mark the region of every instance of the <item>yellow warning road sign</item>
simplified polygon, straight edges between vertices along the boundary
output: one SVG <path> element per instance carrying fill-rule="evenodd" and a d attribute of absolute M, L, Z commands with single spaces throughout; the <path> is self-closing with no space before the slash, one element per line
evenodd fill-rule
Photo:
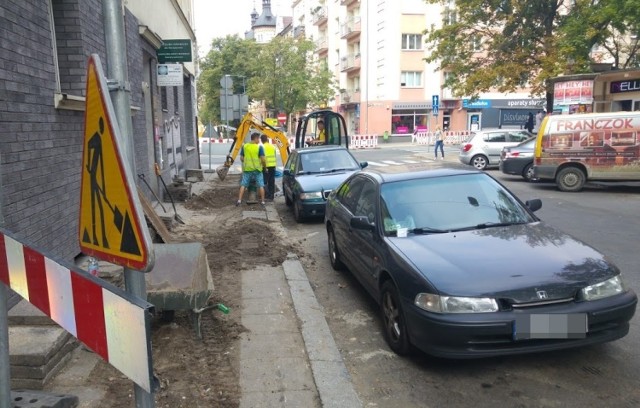
<path fill-rule="evenodd" d="M 87 74 L 85 121 L 82 166 L 79 235 L 80 246 L 85 253 L 106 261 L 140 271 L 147 271 L 151 266 L 148 247 L 150 240 L 146 226 L 141 222 L 139 198 L 131 193 L 136 191 L 134 182 L 120 152 L 119 144 L 123 140 L 119 133 L 119 129 L 98 55 L 93 54 L 89 59 Z"/>

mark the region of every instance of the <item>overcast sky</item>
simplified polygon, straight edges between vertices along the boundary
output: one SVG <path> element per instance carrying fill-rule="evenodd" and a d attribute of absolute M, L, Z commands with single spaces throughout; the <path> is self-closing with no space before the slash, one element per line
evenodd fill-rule
<path fill-rule="evenodd" d="M 194 0 L 195 31 L 199 47 L 199 56 L 206 55 L 210 47 L 211 40 L 215 38 L 224 37 L 228 35 L 238 34 L 242 38 L 244 38 L 244 33 L 250 29 L 250 15 L 254 7 L 260 15 L 262 8 L 262 0 Z M 291 0 L 271 0 L 271 5 L 272 13 L 278 16 L 291 15 Z"/>

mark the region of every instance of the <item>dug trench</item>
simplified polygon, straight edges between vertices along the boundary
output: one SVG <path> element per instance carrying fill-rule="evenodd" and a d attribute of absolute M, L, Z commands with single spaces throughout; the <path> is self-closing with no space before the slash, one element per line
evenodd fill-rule
<path fill-rule="evenodd" d="M 286 239 L 280 231 L 267 221 L 253 218 L 242 219 L 242 211 L 255 209 L 245 206 L 239 208 L 234 205 L 238 192 L 238 176 L 230 175 L 223 182 L 213 182 L 179 206 L 180 215 L 186 224 L 172 227 L 172 237 L 178 242 L 201 242 L 205 249 L 215 289 L 208 304 L 223 304 L 231 310 L 227 315 L 216 309 L 203 312 L 201 319 L 202 340 L 197 338 L 188 312 L 176 311 L 172 321 L 167 322 L 156 316 L 152 321 L 152 348 L 154 373 L 159 381 L 159 388 L 155 393 L 156 407 L 239 407 L 241 392 L 239 385 L 240 359 L 239 352 L 240 336 L 246 329 L 241 325 L 240 310 L 242 302 L 241 271 L 263 264 L 278 266 L 285 260 L 288 253 L 299 250 L 286 243 Z M 91 375 L 92 381 L 107 389 L 107 396 L 98 407 L 106 408 L 134 407 L 135 403 L 132 382 L 106 363 L 100 361 Z"/>

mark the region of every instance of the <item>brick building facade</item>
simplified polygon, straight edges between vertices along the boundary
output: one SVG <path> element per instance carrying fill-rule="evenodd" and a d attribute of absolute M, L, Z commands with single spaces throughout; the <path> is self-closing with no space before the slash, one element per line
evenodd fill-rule
<path fill-rule="evenodd" d="M 0 211 L 4 221 L 3 226 L 28 242 L 58 258 L 70 260 L 79 255 L 78 228 L 80 190 L 84 129 L 84 104 L 86 68 L 89 56 L 94 53 L 100 56 L 104 71 L 108 73 L 102 6 L 101 0 L 11 0 L 0 4 Z M 161 197 L 160 184 L 154 170 L 155 162 L 161 166 L 163 180 L 169 184 L 174 176 L 183 176 L 186 169 L 199 167 L 195 122 L 196 100 L 194 75 L 185 70 L 183 87 L 157 87 L 156 82 L 156 51 L 160 43 L 142 35 L 145 26 L 126 8 L 125 24 L 133 135 L 124 137 L 133 137 L 136 168 L 135 175 L 143 174 L 157 194 Z M 152 197 L 151 191 L 142 185 L 142 191 Z"/>

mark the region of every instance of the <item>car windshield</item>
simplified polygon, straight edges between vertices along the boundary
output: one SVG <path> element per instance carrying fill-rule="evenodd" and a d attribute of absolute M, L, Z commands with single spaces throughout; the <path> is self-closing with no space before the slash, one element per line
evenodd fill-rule
<path fill-rule="evenodd" d="M 330 150 L 313 152 L 312 151 L 301 154 L 301 165 L 297 173 L 310 174 L 314 174 L 354 170 L 359 169 L 359 164 L 348 151 L 339 149 L 335 150 Z"/>
<path fill-rule="evenodd" d="M 467 174 L 441 177 L 432 177 L 386 183 L 381 186 L 381 207 L 385 235 L 395 235 L 399 229 L 406 228 L 408 233 L 421 234 L 433 234 L 527 223 L 535 221 L 528 211 L 503 187 L 493 179 L 485 174 Z"/>

